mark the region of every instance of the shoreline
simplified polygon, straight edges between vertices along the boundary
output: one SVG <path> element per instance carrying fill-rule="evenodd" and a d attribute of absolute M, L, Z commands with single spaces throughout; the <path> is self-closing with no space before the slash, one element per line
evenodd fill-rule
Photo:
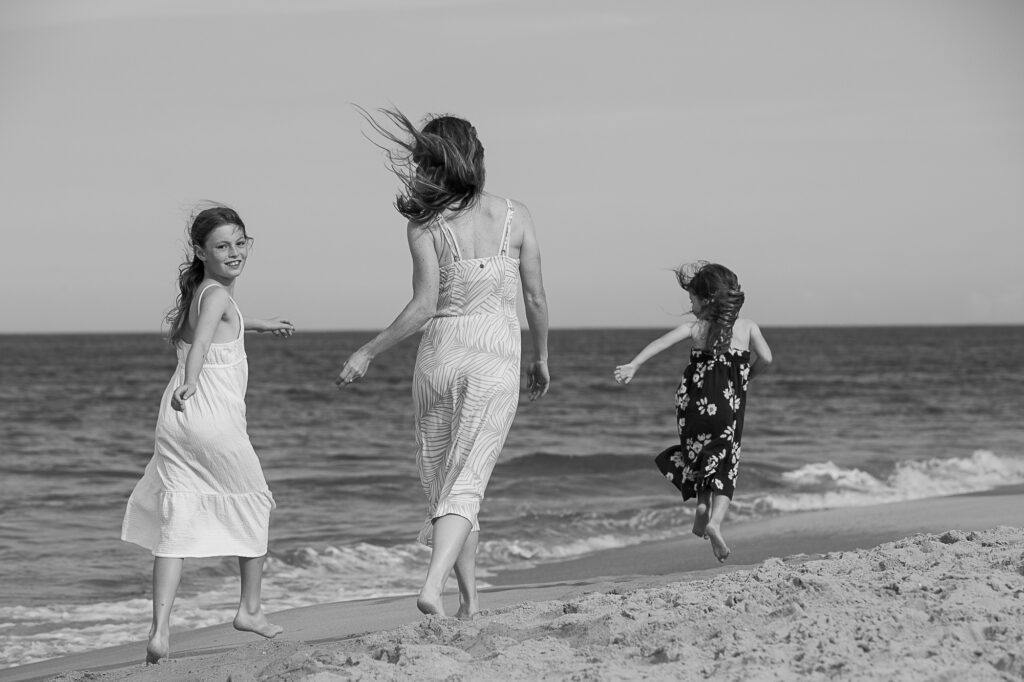
<path fill-rule="evenodd" d="M 271 613 L 271 619 L 285 627 L 285 633 L 273 641 L 235 631 L 227 624 L 172 634 L 172 659 L 158 666 L 143 667 L 144 641 L 70 655 L 13 668 L 0 669 L 0 680 L 96 680 L 144 679 L 148 680 L 227 679 L 230 669 L 250 680 L 282 661 L 306 657 L 307 669 L 317 650 L 361 651 L 372 641 L 393 639 L 399 631 L 407 641 L 454 638 L 491 626 L 514 628 L 514 614 L 577 601 L 619 603 L 621 595 L 671 589 L 675 593 L 687 592 L 686 586 L 708 581 L 728 587 L 765 569 L 795 571 L 812 564 L 835 565 L 844 554 L 867 555 L 882 543 L 915 542 L 946 547 L 941 541 L 913 536 L 958 531 L 957 538 L 966 538 L 972 531 L 1008 534 L 1024 527 L 1024 484 L 984 492 L 879 505 L 794 513 L 725 526 L 726 539 L 733 551 L 728 564 L 718 565 L 707 542 L 693 536 L 600 552 L 589 556 L 532 568 L 503 571 L 488 578 L 492 586 L 481 590 L 482 614 L 473 622 L 424 617 L 416 610 L 414 596 L 403 596 L 324 604 Z M 425 643 L 422 655 L 437 665 L 452 666 L 451 645 Z M 679 618 L 679 604 L 654 608 L 664 619 Z M 425 677 L 435 674 L 410 662 L 404 675 Z M 513 670 L 519 664 L 541 675 L 532 656 L 520 661 L 507 661 Z M 516 648 L 514 637 L 488 655 L 501 657 Z M 452 590 L 445 594 L 446 608 L 453 613 L 459 597 Z M 1005 664 L 1024 668 L 1024 656 Z M 1024 611 L 1024 597 L 1019 596 L 1012 605 Z M 1024 562 L 1018 574 L 1024 596 Z M 857 583 L 867 593 L 877 586 Z M 1024 556 L 1023 538 L 1016 555 Z M 401 660 L 401 652 L 384 656 Z M 474 668 L 462 669 L 472 679 Z M 374 667 L 364 664 L 361 674 Z M 551 675 L 565 674 L 552 668 Z M 273 679 L 304 679 L 300 676 Z"/>

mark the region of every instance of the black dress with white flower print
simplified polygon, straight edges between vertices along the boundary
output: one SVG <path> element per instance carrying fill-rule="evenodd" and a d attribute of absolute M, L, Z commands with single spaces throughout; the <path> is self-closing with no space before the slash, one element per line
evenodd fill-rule
<path fill-rule="evenodd" d="M 656 457 L 656 464 L 662 472 L 682 493 L 685 501 L 705 490 L 732 498 L 737 477 L 746 398 L 750 368 L 750 351 L 729 350 L 717 355 L 705 350 L 692 349 L 689 364 L 685 371 L 676 394 L 676 409 L 680 444 L 668 448 Z"/>

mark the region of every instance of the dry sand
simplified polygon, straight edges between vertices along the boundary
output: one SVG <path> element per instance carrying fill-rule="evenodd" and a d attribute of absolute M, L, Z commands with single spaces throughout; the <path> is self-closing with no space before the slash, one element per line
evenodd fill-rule
<path fill-rule="evenodd" d="M 281 680 L 685 680 L 692 679 L 763 680 L 817 679 L 914 680 L 1024 680 L 1024 496 L 1018 488 L 987 495 L 970 495 L 861 509 L 793 515 L 737 526 L 729 540 L 755 564 L 655 575 L 663 565 L 676 568 L 710 549 L 697 538 L 606 553 L 588 561 L 567 562 L 548 578 L 567 567 L 579 580 L 494 588 L 481 598 L 486 609 L 472 622 L 417 615 L 410 598 L 370 600 L 284 611 L 273 617 L 289 630 L 277 641 L 258 640 L 223 626 L 172 635 L 173 659 L 156 666 L 139 665 L 144 645 L 138 643 L 0 671 L 0 679 L 112 680 Z M 875 539 L 910 529 L 915 534 L 868 549 L 855 549 L 865 536 Z M 824 546 L 825 555 L 791 554 L 802 538 Z M 618 573 L 614 579 L 593 577 L 609 567 Z M 538 577 L 537 572 L 516 572 L 502 578 Z"/>

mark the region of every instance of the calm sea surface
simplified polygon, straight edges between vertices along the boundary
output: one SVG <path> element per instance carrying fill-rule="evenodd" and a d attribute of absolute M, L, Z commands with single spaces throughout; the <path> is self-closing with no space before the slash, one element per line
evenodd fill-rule
<path fill-rule="evenodd" d="M 765 329 L 777 359 L 771 373 L 751 383 L 738 488 L 729 523 L 801 510 L 869 504 L 982 490 L 1024 481 L 1024 327 Z M 174 353 L 157 335 L 0 336 L 0 668 L 143 638 L 149 626 L 152 558 L 147 551 L 118 540 L 125 501 L 152 453 L 153 429 L 161 393 L 174 368 Z M 323 602 L 415 592 L 425 571 L 428 552 L 414 542 L 426 508 L 413 457 L 410 385 L 417 340 L 412 338 L 376 362 L 362 382 L 342 393 L 332 383 L 343 359 L 371 335 L 362 333 L 302 333 L 289 340 L 249 336 L 248 428 L 276 500 L 264 594 L 268 611 Z M 629 387 L 615 385 L 611 371 L 659 334 L 660 330 L 562 330 L 551 333 L 552 390 L 541 402 L 524 400 L 482 506 L 480 560 L 484 581 L 497 570 L 538 564 L 686 533 L 692 513 L 653 466 L 652 456 L 675 440 L 673 394 L 688 354 L 683 344 L 650 361 Z M 237 563 L 231 559 L 189 560 L 171 623 L 177 629 L 230 621 L 237 603 Z"/>

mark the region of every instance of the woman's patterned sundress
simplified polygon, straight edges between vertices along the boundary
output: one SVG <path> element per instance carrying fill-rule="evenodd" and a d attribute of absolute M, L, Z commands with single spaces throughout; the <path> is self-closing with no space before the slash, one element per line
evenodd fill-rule
<path fill-rule="evenodd" d="M 739 464 L 744 415 L 750 368 L 750 352 L 731 349 L 718 354 L 694 348 L 676 394 L 676 410 L 680 443 L 665 450 L 656 457 L 656 463 L 661 472 L 681 491 L 684 501 L 703 491 L 733 497 Z"/>
<path fill-rule="evenodd" d="M 515 416 L 519 399 L 521 338 L 516 306 L 519 287 L 519 261 L 508 256 L 513 207 L 507 199 L 507 211 L 499 254 L 487 257 L 463 260 L 453 233 L 442 217 L 436 222 L 443 242 L 452 255 L 452 262 L 440 267 L 438 311 L 425 327 L 414 368 L 413 386 L 418 468 L 428 503 L 428 515 L 417 540 L 430 546 L 434 519 L 454 513 L 471 521 L 473 530 L 479 530 L 478 514 L 487 483 Z"/>
<path fill-rule="evenodd" d="M 244 396 L 247 388 L 248 368 L 243 338 L 244 319 L 232 298 L 240 327 L 238 338 L 228 342 L 211 344 L 193 396 L 186 401 L 183 413 L 171 408 L 172 392 L 185 382 L 185 363 L 190 345 L 180 340 L 176 346 L 178 365 L 163 394 L 156 426 L 154 454 L 129 498 L 122 528 L 122 539 L 143 546 L 159 557 L 261 556 L 267 553 L 269 515 L 276 506 L 247 433 Z M 197 305 L 201 305 L 202 296 L 212 285 L 200 292 Z"/>

